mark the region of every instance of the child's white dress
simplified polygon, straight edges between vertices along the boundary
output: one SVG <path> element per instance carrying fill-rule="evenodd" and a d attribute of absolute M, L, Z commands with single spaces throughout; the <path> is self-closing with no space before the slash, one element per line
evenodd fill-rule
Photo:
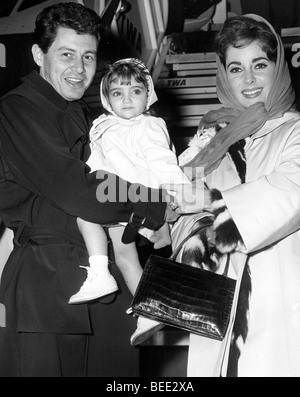
<path fill-rule="evenodd" d="M 136 183 L 156 189 L 160 188 L 164 184 L 182 184 L 191 183 L 179 166 L 178 161 L 173 144 L 171 142 L 165 121 L 163 119 L 146 115 L 142 115 L 134 119 L 126 120 L 114 115 L 103 115 L 94 121 L 90 134 L 91 146 L 91 155 L 87 163 L 90 167 L 92 171 L 100 170 L 104 170 L 117 175 L 123 179 L 132 183 Z"/>
<path fill-rule="evenodd" d="M 160 118 L 144 115 L 129 120 L 123 119 L 115 115 L 103 115 L 94 121 L 90 134 L 91 146 L 91 155 L 87 163 L 91 167 L 91 172 L 99 170 L 107 171 L 116 175 L 129 182 L 140 184 L 154 189 L 158 189 L 164 184 L 184 184 L 191 183 L 178 164 L 178 160 L 176 155 L 174 146 L 171 142 L 165 121 Z M 142 228 L 139 233 L 148 239 L 152 236 L 154 232 L 148 229 Z"/>

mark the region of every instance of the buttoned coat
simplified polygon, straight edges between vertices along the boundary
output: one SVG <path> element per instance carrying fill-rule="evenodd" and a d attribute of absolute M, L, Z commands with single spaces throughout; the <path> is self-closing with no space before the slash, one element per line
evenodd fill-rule
<path fill-rule="evenodd" d="M 105 178 L 99 179 L 96 172 L 90 174 L 90 169 L 85 163 L 90 154 L 88 134 L 91 124 L 80 102 L 67 102 L 36 71 L 24 78 L 22 85 L 6 95 L 0 102 L 0 140 L 2 144 L 0 167 L 0 214 L 7 227 L 15 232 L 14 249 L 4 269 L 1 280 L 0 301 L 7 307 L 7 319 L 11 331 L 72 334 L 87 334 L 92 333 L 88 305 L 75 306 L 68 305 L 69 298 L 82 284 L 86 275 L 79 267 L 88 265 L 86 248 L 77 226 L 76 218 L 80 217 L 88 221 L 103 224 L 128 222 L 133 211 L 150 220 L 150 229 L 157 221 L 157 227 L 164 220 L 165 204 L 160 202 L 153 203 L 137 201 L 135 204 L 124 198 L 99 202 L 98 189 Z M 122 188 L 128 190 L 129 184 L 115 176 L 113 190 L 117 192 Z M 28 226 L 34 235 L 25 237 L 23 232 Z"/>

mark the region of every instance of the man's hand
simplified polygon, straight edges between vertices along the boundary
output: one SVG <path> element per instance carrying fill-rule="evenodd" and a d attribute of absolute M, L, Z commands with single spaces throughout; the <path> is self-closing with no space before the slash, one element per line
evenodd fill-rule
<path fill-rule="evenodd" d="M 205 209 L 210 209 L 211 201 L 211 197 L 209 189 L 207 189 L 204 183 L 200 179 L 196 179 L 193 183 L 189 184 L 173 185 L 164 185 L 163 188 L 167 190 L 171 195 L 171 200 L 175 203 L 171 205 L 175 208 L 177 206 L 176 212 L 179 214 L 189 214 L 196 213 L 200 212 Z"/>

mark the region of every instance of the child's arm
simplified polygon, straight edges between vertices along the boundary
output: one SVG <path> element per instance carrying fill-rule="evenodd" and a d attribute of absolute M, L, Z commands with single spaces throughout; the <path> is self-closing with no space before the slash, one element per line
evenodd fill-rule
<path fill-rule="evenodd" d="M 190 181 L 178 164 L 178 160 L 169 135 L 168 133 L 166 124 L 162 118 L 152 118 L 154 117 L 146 119 L 147 123 L 143 132 L 143 136 L 139 143 L 140 149 L 151 171 L 150 185 L 159 183 L 159 186 L 170 183 L 177 184 L 190 184 Z"/>
<path fill-rule="evenodd" d="M 86 245 L 89 256 L 95 256 L 99 255 L 108 256 L 108 242 L 106 233 L 101 225 L 88 222 L 80 218 L 77 218 L 77 223 Z"/>

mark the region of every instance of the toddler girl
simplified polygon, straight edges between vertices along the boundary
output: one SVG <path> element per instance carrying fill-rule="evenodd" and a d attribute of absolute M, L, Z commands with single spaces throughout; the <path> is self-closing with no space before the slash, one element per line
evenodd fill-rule
<path fill-rule="evenodd" d="M 174 183 L 178 184 L 191 183 L 178 165 L 178 161 L 164 121 L 160 118 L 153 116 L 149 110 L 157 100 L 152 79 L 146 67 L 139 59 L 124 59 L 113 64 L 108 72 L 103 78 L 100 89 L 102 105 L 106 112 L 94 121 L 90 134 L 91 146 L 91 155 L 88 161 L 91 171 L 104 170 L 117 175 L 127 181 L 158 189 L 164 184 Z M 90 266 L 87 280 L 79 292 L 70 299 L 71 304 L 82 303 L 115 292 L 118 288 L 115 280 L 108 270 L 107 241 L 105 232 L 101 226 L 89 223 L 78 218 L 79 228 L 86 243 L 90 259 Z M 125 225 L 119 225 L 107 228 L 113 245 L 116 263 L 119 268 L 130 291 L 134 295 L 143 271 L 140 264 L 135 243 L 125 244 L 121 241 Z M 138 328 L 131 340 L 132 346 L 140 343 L 156 330 L 162 326 L 159 322 L 140 317 L 138 321 Z M 143 229 L 139 232 L 151 240 L 151 232 Z M 169 233 L 167 239 L 165 246 L 171 243 Z"/>

